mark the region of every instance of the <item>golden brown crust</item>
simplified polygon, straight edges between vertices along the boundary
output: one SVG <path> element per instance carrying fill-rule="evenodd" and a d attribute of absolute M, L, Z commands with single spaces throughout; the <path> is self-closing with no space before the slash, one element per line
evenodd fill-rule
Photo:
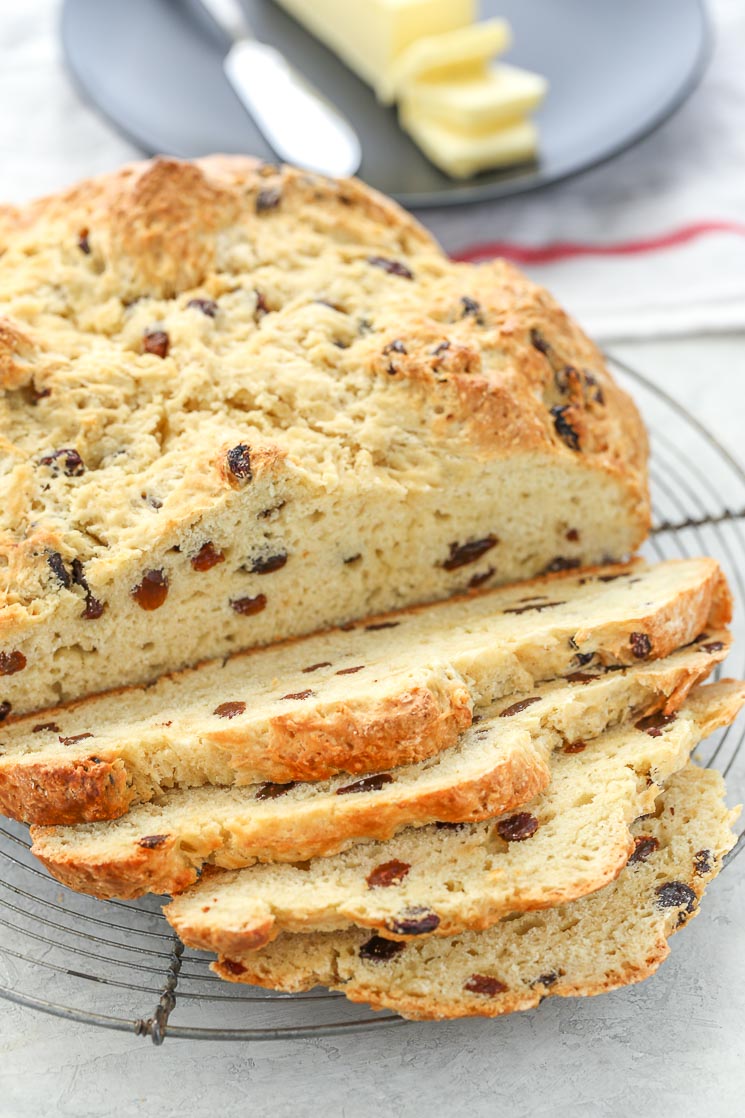
<path fill-rule="evenodd" d="M 732 621 L 734 609 L 734 599 L 726 578 L 721 568 L 717 565 L 711 590 L 711 603 L 706 624 L 714 628 L 719 628 L 729 625 Z"/>
<path fill-rule="evenodd" d="M 598 351 L 545 293 L 504 263 L 474 266 L 451 263 L 410 215 L 356 181 L 337 182 L 240 157 L 218 156 L 191 164 L 168 158 L 132 165 L 0 216 L 0 382 L 5 387 L 3 431 L 11 468 L 0 476 L 0 561 L 8 562 L 0 594 L 0 642 L 5 650 L 35 647 L 26 677 L 6 682 L 1 699 L 19 713 L 50 701 L 37 648 L 50 632 L 62 698 L 155 675 L 198 659 L 200 646 L 217 655 L 303 629 L 297 605 L 275 618 L 270 600 L 258 631 L 247 625 L 229 633 L 231 591 L 217 603 L 228 615 L 212 625 L 209 595 L 190 619 L 196 647 L 160 658 L 90 656 L 74 669 L 76 648 L 111 651 L 113 633 L 128 627 L 137 556 L 172 575 L 173 587 L 163 618 L 190 584 L 191 570 L 177 552 L 205 523 L 229 528 L 257 492 L 226 474 L 223 450 L 244 440 L 270 496 L 292 488 L 295 518 L 319 501 L 326 516 L 339 486 L 364 505 L 383 493 L 405 529 L 412 519 L 406 500 L 421 509 L 419 597 L 443 597 L 467 583 L 442 571 L 449 544 L 479 531 L 476 520 L 501 519 L 496 496 L 484 510 L 459 499 L 482 483 L 498 494 L 507 457 L 518 475 L 535 476 L 535 464 L 550 472 L 560 495 L 570 484 L 599 499 L 562 530 L 547 513 L 546 556 L 512 541 L 502 543 L 508 561 L 494 564 L 493 580 L 532 573 L 562 557 L 566 529 L 584 530 L 584 547 L 570 548 L 572 559 L 597 562 L 610 535 L 615 558 L 632 552 L 649 529 L 644 429 L 633 405 L 609 377 Z M 386 588 L 392 577 L 384 561 L 362 590 L 337 554 L 338 576 L 350 598 L 318 615 L 308 628 L 362 613 L 372 591 L 376 605 L 416 599 L 415 589 Z M 108 610 L 97 624 L 79 624 L 87 598 L 81 584 L 55 581 L 48 567 L 50 553 L 83 564 L 90 595 Z M 434 510 L 415 496 L 440 489 L 456 510 L 451 541 L 442 541 Z M 326 542 L 321 516 L 308 566 L 323 580 Z M 41 460 L 72 447 L 83 461 L 78 473 Z M 364 516 L 357 510 L 352 518 L 362 534 Z M 577 507 L 567 498 L 561 520 Z"/>
<path fill-rule="evenodd" d="M 71 888 L 102 898 L 135 898 L 147 892 L 176 894 L 197 880 L 201 866 L 207 862 L 230 869 L 256 861 L 301 861 L 334 853 L 363 838 L 387 839 L 403 826 L 426 822 L 475 820 L 502 813 L 515 804 L 524 803 L 546 787 L 551 773 L 545 760 L 527 746 L 525 752 L 532 755 L 530 765 L 525 755 L 515 750 L 476 780 L 467 781 L 459 788 L 447 788 L 425 794 L 413 792 L 404 806 L 400 800 L 383 805 L 359 796 L 347 796 L 333 818 L 313 804 L 284 822 L 279 832 L 274 818 L 254 817 L 233 834 L 233 845 L 225 845 L 219 830 L 204 829 L 184 848 L 176 837 L 167 835 L 154 846 L 141 846 L 142 838 L 123 845 L 119 857 L 90 856 L 83 850 L 69 850 L 55 843 L 55 828 L 32 827 L 33 852 L 55 878 Z"/>
<path fill-rule="evenodd" d="M 17 389 L 29 383 L 33 372 L 33 361 L 35 354 L 35 348 L 30 338 L 20 328 L 4 317 L 0 317 L 0 386 L 4 389 Z"/>
<path fill-rule="evenodd" d="M 537 1007 L 546 997 L 571 997 L 594 996 L 645 980 L 655 972 L 669 955 L 669 944 L 662 936 L 651 951 L 644 966 L 636 964 L 624 964 L 602 981 L 597 983 L 566 986 L 557 984 L 548 990 L 539 986 L 532 991 L 514 992 L 495 1000 L 479 1003 L 467 998 L 444 1005 L 436 998 L 413 998 L 381 992 L 371 985 L 359 982 L 344 983 L 342 991 L 349 1001 L 368 1005 L 375 1010 L 394 1010 L 409 1020 L 446 1020 L 467 1017 L 483 1017 L 492 1018 Z M 244 982 L 254 985 L 267 985 L 248 969 L 245 974 L 236 977 L 231 970 L 231 960 L 219 960 L 211 965 L 211 969 L 225 980 Z M 671 929 L 671 935 L 679 929 Z M 305 989 L 304 984 L 297 991 Z"/>
<path fill-rule="evenodd" d="M 401 315 L 391 314 L 391 324 L 383 322 L 384 340 L 373 334 L 359 348 L 372 373 L 389 383 L 407 383 L 410 390 L 423 399 L 436 393 L 444 402 L 434 428 L 441 439 L 459 439 L 465 431 L 475 453 L 486 460 L 542 450 L 586 467 L 590 485 L 592 468 L 599 466 L 624 484 L 628 512 L 637 519 L 643 535 L 648 532 L 650 515 L 646 485 L 647 436 L 635 404 L 608 374 L 601 353 L 549 295 L 503 260 L 471 268 L 463 266 L 445 271 L 431 282 L 432 300 L 409 325 Z M 477 296 L 478 314 L 456 315 L 464 297 Z"/>
<path fill-rule="evenodd" d="M 418 947 L 414 944 L 394 954 L 371 953 L 366 930 L 281 938 L 263 953 L 222 955 L 212 968 L 226 980 L 294 992 L 322 985 L 341 990 L 349 1000 L 396 1011 L 414 1020 L 433 1020 L 472 1016 L 494 1017 L 535 1006 L 546 997 L 591 996 L 642 980 L 654 972 L 668 955 L 668 938 L 697 915 L 706 885 L 721 868 L 723 854 L 736 842 L 730 826 L 738 812 L 728 812 L 723 801 L 724 787 L 719 774 L 690 765 L 672 777 L 654 816 L 636 824 L 635 833 L 641 840 L 651 835 L 652 843 L 607 889 L 549 911 L 544 918 L 517 916 L 486 931 Z"/>
<path fill-rule="evenodd" d="M 651 658 L 662 658 L 691 639 L 689 633 L 701 634 L 706 627 L 721 628 L 731 622 L 733 605 L 732 595 L 721 569 L 715 562 L 706 581 L 681 595 L 678 601 L 669 603 L 626 626 L 621 625 L 621 634 L 608 655 L 602 654 L 600 658 L 606 663 L 633 664 L 638 658 L 633 637 L 633 632 L 641 632 L 649 638 L 650 646 L 647 655 Z M 574 639 L 580 646 L 590 633 L 579 629 Z"/>
<path fill-rule="evenodd" d="M 190 921 L 188 917 L 177 917 L 168 911 L 170 906 L 166 904 L 163 911 L 174 930 L 185 946 L 198 950 L 210 951 L 217 955 L 229 958 L 238 958 L 259 950 L 275 940 L 281 933 L 274 918 L 270 916 L 262 923 L 253 922 L 248 926 L 243 927 L 238 923 L 231 926 L 210 927 L 200 920 Z M 208 907 L 208 899 L 205 894 L 205 906 Z"/>
<path fill-rule="evenodd" d="M 77 758 L 62 763 L 31 759 L 12 767 L 0 767 L 0 814 L 24 822 L 32 820 L 39 825 L 62 825 L 101 821 L 119 817 L 129 809 L 135 792 L 124 762 L 120 759 L 107 760 L 94 755 L 85 759 Z"/>
<path fill-rule="evenodd" d="M 126 858 L 99 859 L 94 863 L 68 858 L 47 858 L 44 853 L 42 835 L 34 834 L 34 841 L 40 844 L 33 851 L 51 875 L 70 889 L 102 899 L 135 899 L 146 894 L 176 894 L 198 879 L 198 873 L 187 854 L 181 851 L 176 840 L 170 836 L 165 836 L 162 843 L 153 847 L 139 845 L 136 841 L 132 843 Z"/>
<path fill-rule="evenodd" d="M 268 719 L 266 735 L 254 738 L 228 721 L 223 728 L 206 731 L 203 737 L 228 759 L 229 770 L 238 784 L 246 771 L 255 781 L 257 769 L 263 769 L 263 779 L 280 783 L 301 780 L 324 780 L 342 771 L 358 774 L 419 762 L 452 746 L 472 721 L 470 696 L 466 687 L 454 687 L 447 695 L 437 695 L 423 687 L 413 687 L 379 701 L 353 705 L 342 703 L 334 710 L 278 715 Z M 108 744 L 98 745 L 100 756 L 46 758 L 29 753 L 12 759 L 0 757 L 0 811 L 8 817 L 38 825 L 65 825 L 116 819 L 127 812 L 134 802 L 143 802 L 162 790 L 156 778 Z M 24 720 L 32 734 L 34 724 L 62 721 L 72 710 L 84 708 L 93 700 L 89 699 L 38 713 Z M 127 688 L 116 692 L 126 698 Z"/>
<path fill-rule="evenodd" d="M 399 324 L 381 351 L 376 339 L 368 340 L 371 368 L 381 376 L 407 379 L 431 392 L 446 384 L 453 390 L 441 431 L 452 434 L 459 424 L 466 425 L 477 449 L 487 458 L 551 447 L 560 457 L 577 456 L 569 431 L 562 436 L 551 410 L 562 409 L 561 418 L 576 435 L 586 465 L 602 462 L 603 468 L 632 484 L 629 507 L 634 507 L 648 530 L 649 514 L 645 477 L 648 439 L 635 404 L 608 374 L 601 353 L 545 290 L 532 283 L 509 263 L 499 260 L 470 269 L 445 272 L 433 285 L 434 298 L 409 338 Z M 463 315 L 453 323 L 458 294 L 477 297 L 479 313 Z M 498 367 L 490 367 L 489 353 L 500 352 Z M 404 352 L 390 352 L 391 342 L 401 342 Z"/>
<path fill-rule="evenodd" d="M 304 711 L 271 717 L 267 747 L 275 771 L 266 778 L 279 782 L 286 780 L 324 780 L 340 772 L 367 773 L 418 762 L 449 748 L 472 722 L 470 695 L 465 686 L 453 690 L 447 697 L 438 697 L 425 687 L 415 687 L 377 703 L 355 708 L 344 702 L 331 712 Z M 228 727 L 210 736 L 231 753 L 231 763 L 238 774 L 248 764 L 243 751 L 245 740 L 238 729 Z"/>

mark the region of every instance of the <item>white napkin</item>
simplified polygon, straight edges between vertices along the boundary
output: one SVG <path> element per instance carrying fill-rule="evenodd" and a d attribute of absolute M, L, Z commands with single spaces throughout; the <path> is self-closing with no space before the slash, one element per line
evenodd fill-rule
<path fill-rule="evenodd" d="M 82 178 L 113 169 L 122 163 L 141 157 L 141 153 L 124 139 L 80 98 L 64 68 L 59 33 L 60 0 L 23 0 L 18 3 L 0 3 L 0 202 L 17 202 L 58 190 Z"/>
<path fill-rule="evenodd" d="M 745 328 L 745 0 L 710 0 L 716 35 L 715 55 L 700 87 L 673 119 L 639 145 L 605 165 L 546 190 L 500 202 L 460 208 L 420 211 L 419 215 L 455 257 L 467 250 L 470 258 L 486 258 L 498 251 L 495 242 L 515 251 L 522 267 L 537 281 L 546 285 L 595 337 L 639 337 Z M 616 253 L 564 256 L 545 263 L 520 249 L 544 248 L 558 242 L 591 247 L 616 246 Z M 672 234 L 667 248 L 654 243 Z"/>
<path fill-rule="evenodd" d="M 456 209 L 426 210 L 419 214 L 452 253 L 495 242 L 539 248 L 561 240 L 594 247 L 650 240 L 700 224 L 723 223 L 719 231 L 704 232 L 676 246 L 625 255 L 591 255 L 522 264 L 532 276 L 549 287 L 596 337 L 638 337 L 745 327 L 745 17 L 745 0 L 711 0 L 718 40 L 712 65 L 699 90 L 675 117 L 646 141 L 604 166 L 549 189 L 500 202 Z M 0 19 L 0 200 L 20 201 L 138 157 L 138 153 L 79 98 L 63 68 L 58 33 L 59 0 L 26 0 L 21 4 L 3 4 Z"/>

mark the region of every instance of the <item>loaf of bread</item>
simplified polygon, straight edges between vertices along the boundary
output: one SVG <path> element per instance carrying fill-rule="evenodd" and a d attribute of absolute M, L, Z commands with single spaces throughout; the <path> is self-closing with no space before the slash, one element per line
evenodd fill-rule
<path fill-rule="evenodd" d="M 669 953 L 667 939 L 696 915 L 706 884 L 718 873 L 723 855 L 735 844 L 731 826 L 738 812 L 727 811 L 721 774 L 691 765 L 672 777 L 652 816 L 639 819 L 633 827 L 635 850 L 618 879 L 594 894 L 548 910 L 512 916 L 484 931 L 466 931 L 453 938 L 399 943 L 357 928 L 344 931 L 282 936 L 261 951 L 236 958 L 223 957 L 212 967 L 222 978 L 288 991 L 301 991 L 321 984 L 341 991 L 351 1000 L 394 1010 L 412 1019 L 438 1019 L 471 1016 L 494 1016 L 536 1006 L 547 996 L 589 996 L 637 982 L 653 974 Z"/>
<path fill-rule="evenodd" d="M 406 826 L 422 826 L 435 821 L 457 822 L 486 819 L 522 805 L 547 787 L 553 750 L 593 737 L 623 720 L 676 705 L 696 679 L 706 676 L 720 654 L 704 648 L 664 660 L 591 676 L 578 672 L 572 679 L 541 685 L 532 694 L 500 700 L 448 750 L 416 764 L 355 779 L 345 775 L 325 782 L 174 789 L 114 820 L 70 827 L 32 827 L 33 852 L 56 878 L 73 888 L 99 896 L 136 897 L 146 892 L 176 893 L 193 883 L 206 865 L 235 868 L 261 861 L 295 862 L 335 853 L 363 840 L 388 838 Z"/>
<path fill-rule="evenodd" d="M 222 977 L 293 991 L 321 984 L 416 1018 L 493 1015 L 535 1004 L 542 996 L 594 993 L 650 974 L 667 952 L 666 937 L 690 916 L 732 839 L 718 776 L 684 766 L 699 739 L 732 720 L 745 699 L 745 683 L 698 686 L 727 655 L 733 601 L 715 561 L 627 562 L 649 530 L 646 434 L 633 403 L 608 374 L 602 356 L 548 294 L 505 263 L 455 264 L 410 215 L 356 181 L 334 181 L 240 157 L 217 156 L 192 163 L 164 158 L 131 166 L 21 208 L 0 209 L 0 811 L 32 824 L 33 852 L 60 882 L 93 896 L 133 898 L 148 892 L 173 894 L 167 916 L 187 944 L 214 950 Z"/>
<path fill-rule="evenodd" d="M 605 666 L 623 665 L 666 655 L 708 629 L 703 655 L 724 654 L 730 638 L 713 638 L 712 627 L 729 621 L 731 601 L 722 573 L 714 560 L 700 559 L 563 574 L 372 619 L 337 630 L 207 664 L 143 688 L 120 691 L 20 718 L 0 727 L 0 811 L 15 818 L 38 824 L 72 824 L 113 818 L 174 788 L 329 779 L 339 772 L 358 774 L 419 762 L 453 745 L 477 709 L 513 692 L 526 694 L 539 682 Z M 689 686 L 689 678 L 681 672 L 679 690 Z"/>
<path fill-rule="evenodd" d="M 123 684 L 141 683 L 200 660 L 475 587 L 625 557 L 643 540 L 649 524 L 645 432 L 634 406 L 607 373 L 601 355 L 549 296 L 504 262 L 473 266 L 452 263 L 411 216 L 355 181 L 336 182 L 238 157 L 216 157 L 192 164 L 166 159 L 132 166 L 0 216 L 0 421 L 4 435 L 0 476 L 0 717 L 8 717 Z"/>
<path fill-rule="evenodd" d="M 354 925 L 373 929 L 392 940 L 453 935 L 490 926 L 509 913 L 554 907 L 593 892 L 615 879 L 635 847 L 629 827 L 639 817 L 652 811 L 662 784 L 687 763 L 691 750 L 706 736 L 733 721 L 745 701 L 745 684 L 728 681 L 695 690 L 677 714 L 655 715 L 611 731 L 591 741 L 567 744 L 552 760 L 551 782 L 546 790 L 518 812 L 484 822 L 405 830 L 387 842 L 362 844 L 334 857 L 317 859 L 303 865 L 258 865 L 242 870 L 211 874 L 167 905 L 165 914 L 184 944 L 234 958 L 261 947 L 283 933 L 334 931 Z"/>

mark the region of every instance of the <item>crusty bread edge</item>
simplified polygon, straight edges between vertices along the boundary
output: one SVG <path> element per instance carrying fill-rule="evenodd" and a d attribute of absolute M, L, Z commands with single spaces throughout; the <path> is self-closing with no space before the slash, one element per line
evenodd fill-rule
<path fill-rule="evenodd" d="M 229 754 L 236 784 L 247 765 L 265 766 L 261 779 L 279 783 L 301 780 L 323 780 L 342 772 L 360 774 L 420 762 L 454 745 L 471 723 L 471 697 L 465 684 L 454 684 L 450 690 L 440 694 L 423 686 L 409 688 L 371 704 L 343 704 L 327 716 L 312 711 L 275 716 L 268 725 L 271 742 L 249 740 L 240 730 L 229 727 L 204 735 L 214 740 L 216 751 Z M 90 741 L 90 751 L 55 760 L 45 759 L 43 752 L 0 759 L 0 813 L 23 822 L 44 826 L 67 825 L 112 820 L 126 813 L 136 803 L 146 802 L 164 790 L 146 773 L 117 753 L 116 746 Z M 60 709 L 48 712 L 51 720 L 62 717 Z"/>
<path fill-rule="evenodd" d="M 20 757 L 16 763 L 4 763 L 0 756 L 0 811 L 9 817 L 42 826 L 74 824 L 114 819 L 126 813 L 147 786 L 146 773 L 137 788 L 137 773 L 127 771 L 126 763 L 112 754 L 107 756 L 104 746 L 100 760 L 94 750 L 68 758 L 61 767 Z M 650 637 L 654 659 L 662 658 L 697 636 L 707 627 L 720 628 L 732 618 L 732 596 L 720 566 L 710 559 L 708 572 L 699 585 L 686 591 L 663 609 L 635 621 L 634 625 Z M 408 747 L 396 749 L 395 730 L 385 744 L 363 751 L 365 760 L 355 769 L 340 766 L 336 771 L 364 772 L 378 770 L 425 759 L 448 747 L 467 724 L 463 709 L 453 710 L 453 721 L 430 720 L 424 711 L 420 728 L 412 727 L 412 739 Z M 277 719 L 276 730 L 281 745 L 283 727 L 298 753 L 298 772 L 266 777 L 281 782 L 296 779 L 324 779 L 333 773 L 332 748 L 335 737 L 340 755 L 350 734 L 368 735 L 362 722 L 355 724 L 339 716 L 338 726 L 328 728 L 320 766 L 311 767 L 308 754 L 303 752 L 303 730 Z M 624 664 L 635 663 L 628 634 L 620 624 L 617 639 L 605 641 L 604 662 Z M 37 722 L 54 721 L 72 711 L 79 711 L 94 700 L 95 696 L 17 719 L 29 724 L 29 730 Z M 633 569 L 626 564 L 586 569 L 588 578 L 598 572 L 607 577 Z M 522 583 L 520 589 L 577 576 L 574 571 L 570 576 L 562 573 Z M 370 712 L 373 720 L 392 719 L 397 710 L 394 702 L 383 712 Z M 437 608 L 438 604 L 401 610 L 398 616 Z M 670 696 L 665 709 L 669 712 L 683 700 L 678 695 Z M 193 668 L 164 678 L 187 681 Z M 131 696 L 138 688 L 121 688 L 108 694 Z M 366 620 L 365 624 L 376 623 L 398 615 L 394 613 Z M 246 658 L 261 653 L 261 648 L 237 655 Z M 295 647 L 298 638 L 283 644 Z M 305 742 L 309 752 L 316 748 Z"/>
<path fill-rule="evenodd" d="M 373 800 L 363 804 L 350 797 L 331 825 L 324 811 L 315 820 L 316 808 L 312 802 L 278 833 L 275 826 L 262 824 L 263 835 L 250 838 L 253 857 L 239 864 L 250 864 L 254 861 L 299 861 L 333 854 L 362 839 L 388 839 L 402 827 L 436 822 L 486 819 L 534 797 L 547 786 L 551 774 L 547 762 L 526 740 L 523 751 L 513 751 L 478 778 L 453 787 L 409 796 L 405 806 L 398 801 L 383 807 Z M 45 844 L 45 828 L 32 827 L 32 851 L 53 877 L 74 890 L 102 898 L 134 899 L 148 892 L 159 894 L 178 893 L 197 880 L 202 865 L 209 861 L 233 869 L 229 847 L 218 848 L 220 838 L 215 839 L 215 850 L 184 851 L 177 839 L 169 835 L 157 845 L 144 847 L 133 841 L 120 858 L 87 860 L 82 852 L 48 854 Z"/>
<path fill-rule="evenodd" d="M 309 922 L 307 927 L 298 926 L 288 929 L 271 913 L 258 925 L 227 928 L 214 923 L 214 917 L 196 922 L 180 917 L 178 904 L 171 904 L 164 907 L 164 915 L 186 946 L 233 958 L 259 949 L 285 933 L 298 934 L 319 931 Z M 634 843 L 629 832 L 618 837 L 609 853 L 604 872 L 579 893 L 556 890 L 543 894 L 542 899 L 505 910 L 499 905 L 481 911 L 479 918 L 458 923 L 442 921 L 433 934 L 439 937 L 449 937 L 465 930 L 481 931 L 495 923 L 510 911 L 531 911 L 555 907 L 601 889 L 616 879 L 625 866 Z M 703 703 L 696 714 L 700 741 L 721 727 L 732 723 L 745 703 L 745 684 L 725 678 L 712 686 L 723 694 L 719 702 L 708 706 Z M 377 921 L 356 918 L 346 922 L 381 932 L 387 938 L 403 941 L 415 937 L 393 934 Z M 690 690 L 708 673 L 688 673 L 683 694 L 683 680 L 680 689 L 680 706 Z M 661 789 L 652 784 L 647 795 L 652 803 Z M 211 868 L 207 884 L 213 876 L 219 885 L 220 870 Z"/>

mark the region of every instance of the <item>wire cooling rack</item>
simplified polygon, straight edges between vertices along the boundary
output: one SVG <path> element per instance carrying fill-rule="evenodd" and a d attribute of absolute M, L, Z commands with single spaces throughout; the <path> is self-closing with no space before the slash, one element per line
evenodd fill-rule
<path fill-rule="evenodd" d="M 27 828 L 8 821 L 0 826 L 0 997 L 65 1018 L 148 1037 L 157 1045 L 166 1037 L 223 1040 L 260 1040 L 302 1038 L 390 1027 L 404 1022 L 396 1015 L 361 1009 L 337 994 L 321 992 L 290 996 L 226 984 L 210 973 L 208 957 L 185 949 L 162 917 L 158 898 L 149 897 L 137 903 L 101 902 L 70 892 L 48 877 L 30 855 Z M 611 358 L 617 377 L 635 395 L 650 429 L 652 444 L 651 476 L 655 528 L 645 551 L 652 560 L 710 553 L 722 563 L 737 598 L 736 651 L 727 663 L 727 674 L 742 676 L 745 672 L 745 472 L 698 420 L 632 369 Z M 711 738 L 701 750 L 701 762 L 717 766 L 728 776 L 733 802 L 745 798 L 745 720 Z M 745 847 L 745 830 L 728 859 L 728 868 Z"/>

